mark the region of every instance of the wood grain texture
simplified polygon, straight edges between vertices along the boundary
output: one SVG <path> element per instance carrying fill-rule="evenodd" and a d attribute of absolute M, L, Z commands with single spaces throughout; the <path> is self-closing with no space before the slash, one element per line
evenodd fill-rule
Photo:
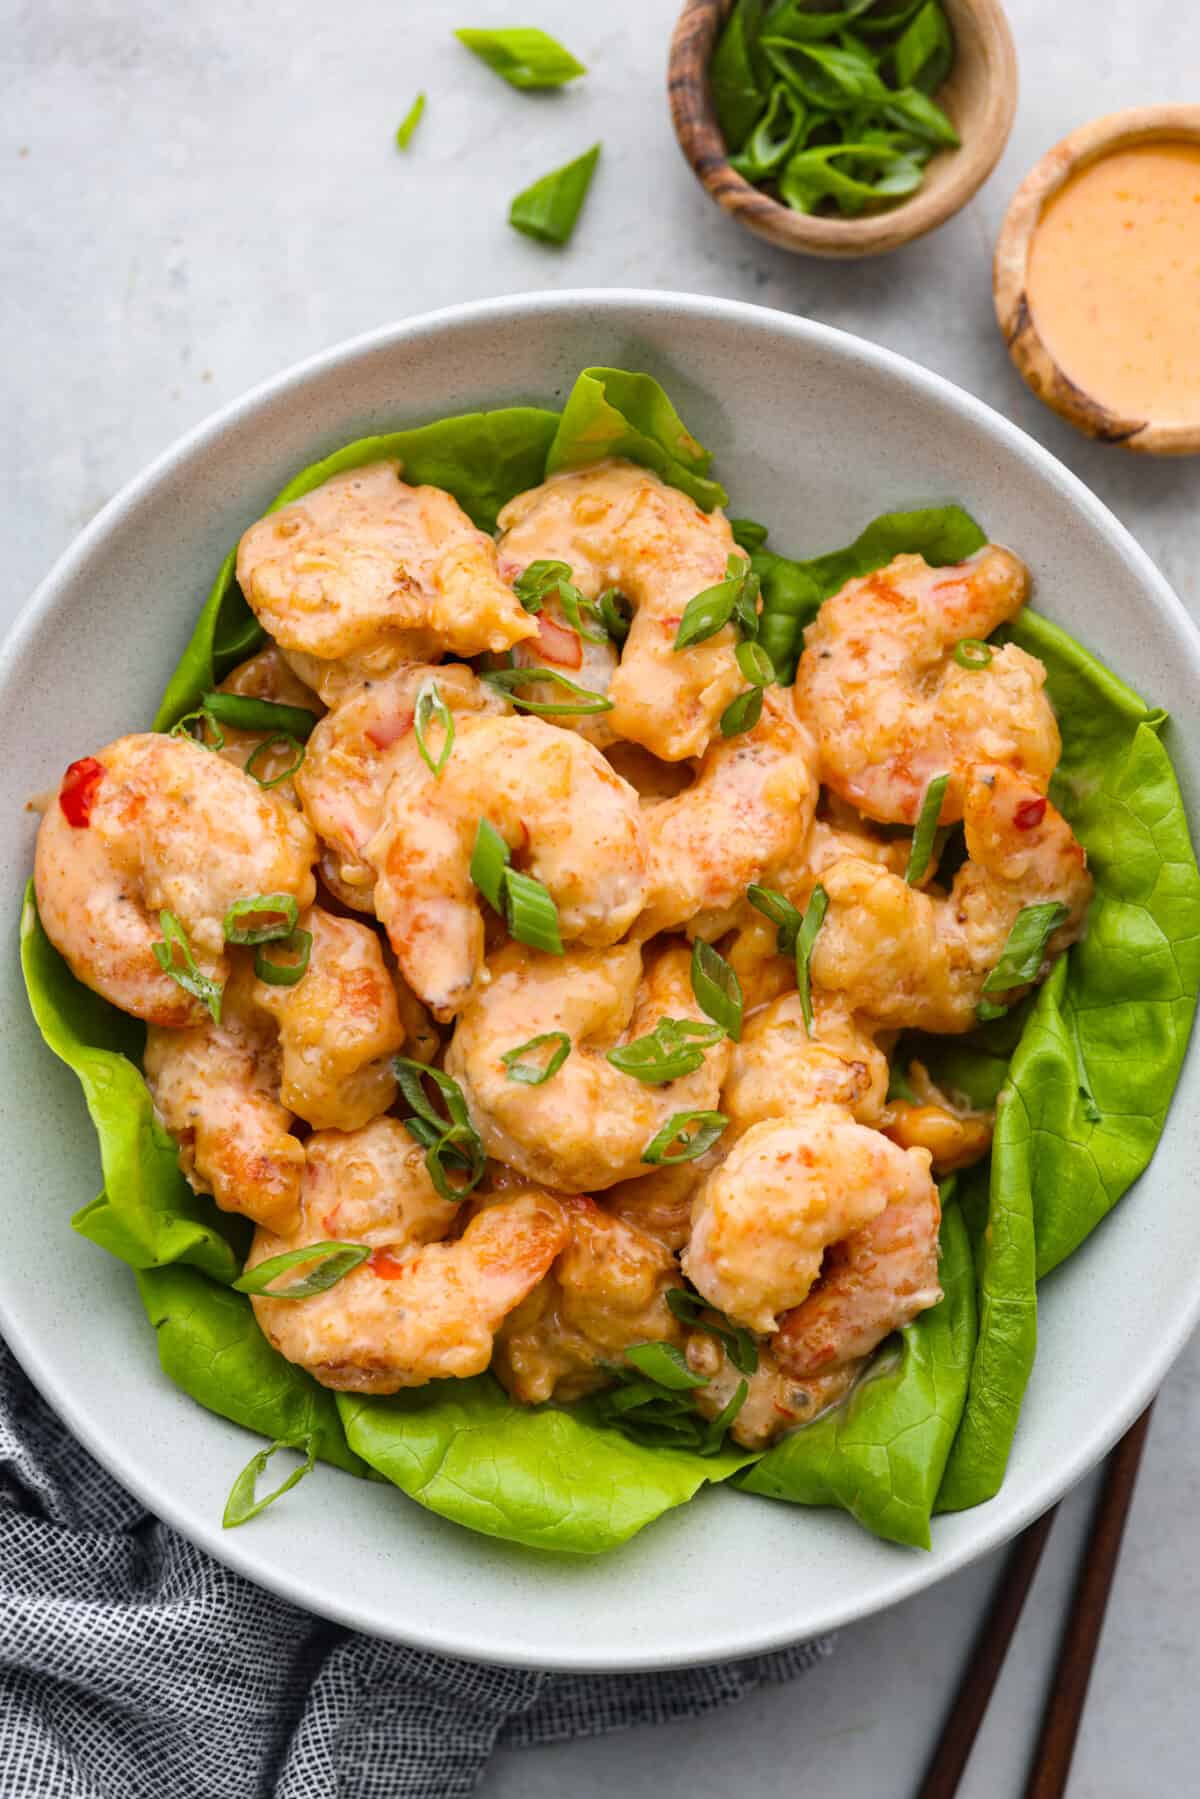
<path fill-rule="evenodd" d="M 1200 454 L 1200 425 L 1124 416 L 1112 411 L 1072 381 L 1055 360 L 1039 333 L 1025 291 L 1032 240 L 1046 204 L 1072 174 L 1112 150 L 1143 142 L 1167 139 L 1200 142 L 1200 105 L 1165 105 L 1127 109 L 1092 121 L 1065 137 L 1041 158 L 1018 189 L 1003 223 L 994 254 L 993 287 L 997 320 L 1014 363 L 1034 394 L 1088 436 L 1149 455 Z"/>
<path fill-rule="evenodd" d="M 1008 139 L 1017 100 L 1017 59 L 1007 19 L 998 0 L 942 0 L 955 36 L 956 58 L 949 78 L 936 97 L 953 121 L 963 142 L 958 149 L 939 151 L 928 164 L 923 185 L 908 199 L 885 211 L 852 219 L 801 215 L 747 182 L 731 168 L 708 83 L 708 65 L 718 36 L 735 0 L 686 0 L 673 35 L 668 68 L 668 91 L 675 132 L 687 161 L 714 201 L 743 225 L 780 247 L 803 254 L 832 258 L 857 258 L 891 251 L 936 228 L 964 206 L 992 171 Z"/>

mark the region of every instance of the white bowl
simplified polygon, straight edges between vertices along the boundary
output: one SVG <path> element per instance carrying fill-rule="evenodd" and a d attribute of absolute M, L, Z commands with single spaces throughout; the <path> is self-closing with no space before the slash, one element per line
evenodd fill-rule
<path fill-rule="evenodd" d="M 932 1554 L 877 1542 L 846 1517 L 710 1489 L 608 1557 L 572 1560 L 508 1547 L 449 1525 L 388 1488 L 320 1468 L 279 1507 L 234 1533 L 219 1528 L 224 1496 L 250 1451 L 247 1434 L 196 1406 L 164 1379 L 129 1270 L 71 1232 L 68 1216 L 98 1190 L 98 1157 L 75 1078 L 42 1048 L 27 1012 L 13 952 L 3 964 L 7 1027 L 0 1049 L 0 1139 L 4 1164 L 0 1320 L 23 1365 L 84 1444 L 150 1508 L 230 1566 L 301 1605 L 348 1625 L 448 1653 L 561 1670 L 656 1668 L 755 1653 L 863 1616 L 909 1596 L 999 1544 L 1051 1504 L 1108 1449 L 1151 1397 L 1200 1314 L 1200 1220 L 1192 1172 L 1200 1161 L 1200 1055 L 1193 1045 L 1154 1165 L 1080 1251 L 1042 1286 L 1040 1350 L 1003 1491 L 985 1507 L 935 1520 Z M 507 298 L 430 315 L 336 348 L 263 386 L 192 433 L 109 504 L 52 572 L 17 624 L 0 659 L 0 883 L 14 947 L 21 891 L 30 866 L 35 820 L 23 807 L 70 761 L 149 719 L 223 553 L 296 468 L 360 435 L 476 407 L 521 402 L 560 404 L 580 366 L 612 363 L 657 375 L 716 461 L 738 512 L 768 521 L 778 548 L 808 553 L 848 541 L 875 513 L 954 497 L 1033 565 L 1039 606 L 1181 720 L 1193 715 L 1200 679 L 1200 638 L 1160 574 L 1103 505 L 1031 439 L 960 390 L 888 352 L 820 325 L 733 302 L 646 292 L 597 291 Z M 1174 729 L 1168 741 L 1190 803 L 1200 790 L 1200 741 Z"/>

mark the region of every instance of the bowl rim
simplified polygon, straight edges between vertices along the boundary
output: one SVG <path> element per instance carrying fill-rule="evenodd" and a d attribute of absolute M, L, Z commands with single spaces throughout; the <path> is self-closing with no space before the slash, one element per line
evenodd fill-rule
<path fill-rule="evenodd" d="M 1181 422 L 1118 414 L 1076 384 L 1060 365 L 1039 332 L 1026 290 L 1029 256 L 1046 204 L 1075 173 L 1125 146 L 1157 142 L 1200 142 L 1200 104 L 1165 103 L 1123 109 L 1094 118 L 1063 137 L 1039 158 L 1020 185 L 1006 211 L 996 243 L 993 262 L 993 291 L 996 320 L 1014 364 L 1034 395 L 1086 435 L 1137 452 L 1154 455 L 1200 454 L 1200 418 Z"/>
<path fill-rule="evenodd" d="M 999 0 L 950 0 L 973 15 L 983 38 L 982 57 L 988 68 L 987 94 L 975 132 L 955 150 L 952 172 L 936 190 L 920 189 L 900 205 L 856 220 L 800 215 L 746 180 L 731 166 L 706 74 L 718 30 L 730 14 L 735 0 L 685 0 L 671 38 L 668 62 L 668 92 L 673 128 L 685 160 L 715 203 L 752 231 L 783 249 L 825 258 L 864 257 L 896 250 L 939 227 L 966 205 L 994 169 L 1008 141 L 1016 111 L 1019 83 L 1016 51 L 1008 18 Z"/>
<path fill-rule="evenodd" d="M 743 1619 L 725 1619 L 694 1653 L 644 1648 L 625 1654 L 590 1650 L 586 1641 L 562 1642 L 551 1659 L 526 1647 L 474 1643 L 469 1621 L 447 1626 L 440 1618 L 398 1619 L 379 1610 L 366 1617 L 351 1599 L 313 1593 L 299 1574 L 260 1569 L 252 1540 L 186 1513 L 184 1488 L 160 1474 L 129 1470 L 120 1437 L 89 1417 L 38 1351 L 8 1320 L 0 1290 L 0 1325 L 20 1364 L 69 1429 L 110 1473 L 152 1512 L 220 1562 L 281 1598 L 351 1628 L 438 1653 L 514 1667 L 575 1672 L 655 1671 L 755 1655 L 827 1632 L 905 1600 L 999 1547 L 1058 1500 L 1101 1459 L 1146 1406 L 1200 1319 L 1199 1281 L 1171 1328 L 1138 1366 L 1118 1405 L 1033 1482 L 1020 1500 L 999 1494 L 978 1511 L 980 1523 L 971 1537 L 931 1558 L 898 1551 L 867 1594 L 831 1605 L 799 1625 L 756 1626 L 752 1611 Z M 628 314 L 632 308 L 670 323 L 766 324 L 795 342 L 829 347 L 918 394 L 948 404 L 1051 481 L 1127 560 L 1183 639 L 1200 676 L 1200 631 L 1163 575 L 1120 521 L 1079 478 L 1011 421 L 946 378 L 883 346 L 817 321 L 736 300 L 632 287 L 536 291 L 451 305 L 368 331 L 324 349 L 255 385 L 186 432 L 122 487 L 66 549 L 17 615 L 0 648 L 0 689 L 10 677 L 13 663 L 96 547 L 193 456 L 264 405 L 356 360 L 458 325 L 526 322 L 548 328 L 560 312 Z"/>

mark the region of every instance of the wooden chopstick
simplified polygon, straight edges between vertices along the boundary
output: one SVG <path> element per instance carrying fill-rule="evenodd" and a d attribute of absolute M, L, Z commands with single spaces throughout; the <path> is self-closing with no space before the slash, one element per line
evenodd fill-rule
<path fill-rule="evenodd" d="M 1019 1535 L 1011 1551 L 995 1597 L 976 1642 L 917 1799 L 954 1799 L 964 1770 L 998 1678 L 1057 1511 L 1054 1506 Z"/>
<path fill-rule="evenodd" d="M 1151 1404 L 1110 1454 L 1104 1485 L 1091 1522 L 1067 1622 L 1063 1634 L 1024 1799 L 1063 1799 L 1093 1664 L 1150 1419 Z M 1023 1532 L 1015 1544 L 919 1792 L 918 1799 L 954 1799 L 1000 1672 L 1058 1508 L 1054 1507 Z"/>
<path fill-rule="evenodd" d="M 1025 1799 L 1060 1799 L 1065 1792 L 1087 1692 L 1153 1408 L 1153 1401 L 1111 1452 L 1102 1491 L 1097 1502 L 1053 1676 L 1031 1771 L 1025 1790 Z"/>

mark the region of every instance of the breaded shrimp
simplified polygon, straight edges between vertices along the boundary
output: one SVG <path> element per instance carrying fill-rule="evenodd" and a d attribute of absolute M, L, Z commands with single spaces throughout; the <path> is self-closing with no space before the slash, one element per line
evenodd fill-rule
<path fill-rule="evenodd" d="M 859 1123 L 877 1125 L 883 1113 L 889 1077 L 887 1059 L 876 1044 L 874 1028 L 854 1017 L 840 1001 L 817 995 L 812 1035 L 806 1028 L 798 992 L 792 991 L 775 999 L 746 1019 L 741 1040 L 733 1049 L 728 1077 L 722 1090 L 721 1107 L 729 1117 L 731 1130 L 737 1133 L 769 1118 L 791 1119 L 822 1105 L 843 1106 Z"/>
<path fill-rule="evenodd" d="M 376 678 L 406 662 L 429 662 L 445 650 L 464 656 L 509 649 L 538 628 L 497 572 L 495 546 L 443 489 L 404 484 L 397 461 L 381 461 L 335 475 L 311 493 L 267 515 L 245 533 L 238 548 L 237 577 L 247 601 L 285 654 L 302 656 L 297 672 L 329 702 L 343 696 L 348 678 Z"/>
<path fill-rule="evenodd" d="M 619 1043 L 648 1034 L 663 1017 L 706 1023 L 691 991 L 689 952 L 677 944 L 644 959 L 638 945 L 623 944 L 606 950 L 572 950 L 560 959 L 509 945 L 488 961 L 488 983 L 460 1017 L 446 1059 L 446 1070 L 461 1083 L 473 1121 L 489 1154 L 555 1190 L 593 1193 L 646 1172 L 643 1151 L 673 1113 L 715 1109 L 728 1058 L 727 1040 L 706 1049 L 701 1068 L 664 1085 L 648 1085 L 610 1064 L 605 1053 Z M 539 1086 L 524 1085 L 510 1077 L 502 1055 L 537 1036 L 560 1031 L 570 1039 L 570 1054 L 556 1073 Z"/>
<path fill-rule="evenodd" d="M 705 1155 L 690 1161 L 647 1168 L 643 1173 L 604 1190 L 600 1196 L 603 1209 L 617 1219 L 658 1241 L 676 1253 L 686 1245 L 691 1232 L 691 1206 L 696 1189 L 722 1157 L 719 1143 Z"/>
<path fill-rule="evenodd" d="M 637 794 L 613 772 L 601 754 L 582 739 L 531 717 L 497 717 L 460 716 L 454 748 L 440 776 L 433 775 L 407 737 L 398 745 L 381 826 L 365 850 L 376 871 L 375 905 L 409 985 L 440 1019 L 451 1017 L 467 1003 L 482 972 L 484 943 L 483 902 L 468 873 L 479 825 L 485 818 L 507 842 L 517 866 L 544 884 L 556 904 L 562 942 L 604 946 L 618 941 L 640 911 L 644 897 L 644 854 Z"/>
<path fill-rule="evenodd" d="M 277 1025 L 281 1055 L 280 1096 L 282 1103 L 316 1130 L 353 1131 L 388 1109 L 397 1094 L 391 1059 L 406 1042 L 394 984 L 385 963 L 380 938 L 372 928 L 315 907 L 301 922 L 313 937 L 305 976 L 293 986 L 278 986 L 259 981 L 254 985 L 257 1004 Z"/>
<path fill-rule="evenodd" d="M 783 1436 L 809 1422 L 846 1395 L 862 1364 L 852 1363 L 833 1365 L 828 1371 L 801 1383 L 782 1366 L 770 1343 L 758 1344 L 758 1366 L 748 1377 L 732 1363 L 712 1337 L 696 1332 L 689 1337 L 685 1354 L 694 1372 L 706 1375 L 709 1384 L 694 1391 L 693 1401 L 700 1414 L 713 1419 L 733 1398 L 743 1379 L 748 1391 L 729 1430 L 732 1440 L 744 1448 L 764 1449 Z"/>
<path fill-rule="evenodd" d="M 362 911 L 372 910 L 375 873 L 365 859 L 365 846 L 380 826 L 385 795 L 403 743 L 414 747 L 412 732 L 417 698 L 427 685 L 453 714 L 476 711 L 504 715 L 506 703 L 461 663 L 439 665 L 407 665 L 347 697 L 322 719 L 308 740 L 306 757 L 294 780 L 299 799 L 322 844 L 322 878 L 344 903 Z M 441 727 L 431 722 L 427 747 L 435 761 L 442 747 Z"/>
<path fill-rule="evenodd" d="M 686 1275 L 709 1302 L 752 1330 L 768 1334 L 777 1329 L 777 1317 L 804 1301 L 818 1276 L 826 1249 L 864 1226 L 898 1200 L 911 1201 L 932 1190 L 927 1152 L 899 1149 L 878 1132 L 854 1122 L 842 1107 L 822 1106 L 784 1121 L 772 1119 L 754 1125 L 736 1142 L 721 1167 L 708 1177 L 693 1203 L 693 1235 L 681 1261 Z"/>
<path fill-rule="evenodd" d="M 561 1208 L 553 1197 L 527 1188 L 479 1209 L 461 1236 L 446 1241 L 459 1208 L 437 1196 L 424 1165 L 424 1154 L 396 1119 L 380 1118 L 356 1133 L 318 1133 L 308 1140 L 298 1226 L 286 1233 L 257 1232 L 248 1267 L 295 1248 L 329 1239 L 371 1245 L 372 1256 L 326 1292 L 295 1300 L 252 1298 L 259 1325 L 274 1347 L 329 1388 L 368 1393 L 390 1393 L 440 1378 L 464 1378 L 482 1372 L 490 1361 L 495 1333 L 504 1319 L 542 1279 L 568 1239 Z"/>
<path fill-rule="evenodd" d="M 645 809 L 644 830 L 648 854 L 646 908 L 635 928 L 640 938 L 687 925 L 704 937 L 721 934 L 750 883 L 768 881 L 776 869 L 797 855 L 809 832 L 817 795 L 812 735 L 797 722 L 789 694 L 768 690 L 761 719 L 752 731 L 712 744 L 700 762 L 694 784 L 679 795 Z"/>
<path fill-rule="evenodd" d="M 548 596 L 537 618 L 538 635 L 517 645 L 513 653 L 516 666 L 548 667 L 590 693 L 606 697 L 618 662 L 618 651 L 610 641 L 597 642 L 582 636 L 568 621 L 556 599 Z M 576 731 L 600 749 L 606 749 L 618 741 L 609 711 L 548 716 L 554 724 Z M 530 683 L 519 690 L 523 700 L 546 705 L 570 704 L 572 695 L 552 681 Z M 594 622 L 587 622 L 585 629 L 598 636 Z"/>
<path fill-rule="evenodd" d="M 702 754 L 716 730 L 721 714 L 745 684 L 734 659 L 735 633 L 729 625 L 707 640 L 676 652 L 673 646 L 683 612 L 691 598 L 724 580 L 728 556 L 738 553 L 727 521 L 718 510 L 706 515 L 692 500 L 648 471 L 627 462 L 610 460 L 551 478 L 541 486 L 513 499 L 500 513 L 500 571 L 511 580 L 536 560 L 558 560 L 570 565 L 572 582 L 591 600 L 613 585 L 631 602 L 635 618 L 607 691 L 614 709 L 604 717 L 616 736 L 638 742 L 664 760 L 675 761 Z"/>
<path fill-rule="evenodd" d="M 572 1197 L 561 1202 L 570 1237 L 549 1274 L 505 1320 L 497 1335 L 493 1369 L 508 1392 L 523 1403 L 534 1404 L 552 1399 L 569 1402 L 610 1383 L 604 1364 L 620 1360 L 623 1349 L 645 1341 L 680 1342 L 684 1333 L 663 1298 L 668 1289 L 682 1285 L 676 1260 L 659 1242 L 600 1210 L 589 1197 Z"/>
<path fill-rule="evenodd" d="M 291 1132 L 292 1112 L 279 1101 L 280 1063 L 275 1026 L 257 1005 L 251 957 L 239 951 L 224 992 L 220 1024 L 205 1016 L 204 1023 L 187 1028 L 148 1027 L 143 1066 L 158 1115 L 177 1143 L 181 1169 L 196 1191 L 211 1193 L 221 1209 L 242 1214 L 273 1230 L 288 1230 L 294 1226 L 305 1160 L 304 1147 Z"/>
<path fill-rule="evenodd" d="M 928 782 L 942 774 L 950 776 L 940 815 L 944 825 L 960 819 L 969 772 L 976 763 L 1003 766 L 1043 793 L 1059 759 L 1061 745 L 1055 717 L 1044 692 L 1045 669 L 1016 645 L 990 649 L 986 667 L 963 667 L 954 658 L 955 646 L 964 639 L 980 640 L 1019 611 L 1029 589 L 1027 570 L 1009 551 L 991 545 L 966 562 L 950 568 L 929 568 L 920 556 L 899 556 L 886 568 L 851 582 L 825 603 L 807 629 L 796 680 L 797 708 L 818 733 L 821 780 L 868 816 L 886 822 L 916 822 Z"/>
<path fill-rule="evenodd" d="M 179 919 L 201 974 L 219 984 L 227 972 L 223 921 L 235 901 L 263 894 L 288 893 L 302 909 L 313 902 L 316 844 L 310 826 L 292 807 L 216 754 L 192 742 L 150 732 L 120 738 L 94 756 L 72 764 L 39 827 L 35 876 L 39 913 L 48 934 L 78 979 L 124 1010 L 151 1023 L 173 1026 L 193 1025 L 205 1015 L 203 1005 L 160 968 L 152 948 L 164 939 L 159 914 L 164 908 Z"/>
<path fill-rule="evenodd" d="M 1082 933 L 1092 889 L 1083 849 L 1060 813 L 1039 791 L 1009 770 L 979 768 L 972 773 L 966 788 L 965 827 L 968 858 L 955 876 L 948 897 L 920 891 L 875 865 L 851 858 L 834 864 L 821 875 L 830 905 L 813 950 L 812 975 L 817 987 L 841 994 L 848 1005 L 884 1023 L 952 1034 L 972 1028 L 985 979 L 998 961 L 1012 925 L 1026 905 L 1057 901 L 1067 906 L 1067 918 L 1051 937 L 1041 972 Z M 1027 989 L 1000 996 L 1006 1003 Z"/>

